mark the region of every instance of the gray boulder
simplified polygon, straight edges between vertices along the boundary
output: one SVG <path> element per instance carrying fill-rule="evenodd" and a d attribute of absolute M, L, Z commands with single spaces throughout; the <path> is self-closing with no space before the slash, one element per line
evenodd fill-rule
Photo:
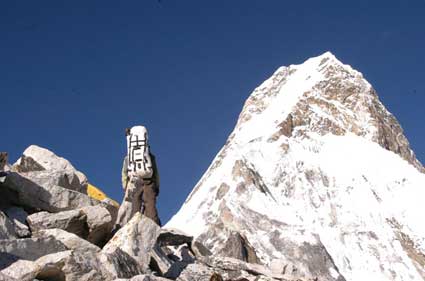
<path fill-rule="evenodd" d="M 0 239 L 10 239 L 18 237 L 15 229 L 15 226 L 11 220 L 6 216 L 6 214 L 1 211 L 0 212 Z"/>
<path fill-rule="evenodd" d="M 87 185 L 87 179 L 84 174 L 76 170 L 72 164 L 67 160 L 44 148 L 34 145 L 30 145 L 23 153 L 23 154 L 13 166 L 14 170 L 24 174 L 27 177 L 38 184 L 42 185 L 46 184 L 51 185 L 56 185 L 80 192 L 86 193 Z"/>
<path fill-rule="evenodd" d="M 28 213 L 23 209 L 19 207 L 13 206 L 11 206 L 5 210 L 5 213 L 14 224 L 16 235 L 21 238 L 29 237 L 31 234 L 29 228 L 26 223 L 26 218 L 28 217 Z"/>
<path fill-rule="evenodd" d="M 3 274 L 0 272 L 0 281 L 16 281 L 18 280 L 9 276 L 7 276 Z M 21 281 L 20 279 L 19 281 Z"/>
<path fill-rule="evenodd" d="M 122 278 L 116 279 L 113 281 L 168 281 L 171 279 L 168 279 L 161 277 L 153 275 L 143 274 L 144 275 L 139 275 L 135 276 L 130 279 L 126 279 Z"/>
<path fill-rule="evenodd" d="M 18 239 L 0 240 L 0 253 L 14 256 L 22 259 L 35 261 L 35 260 L 42 256 L 58 252 L 67 250 L 66 246 L 62 243 L 53 237 L 50 236 L 48 237 L 26 238 L 22 239 Z"/>
<path fill-rule="evenodd" d="M 46 280 L 56 280 L 79 281 L 97 281 L 112 280 L 114 277 L 107 272 L 100 261 L 97 257 L 97 253 L 89 250 L 75 250 L 73 251 L 67 251 L 49 255 L 42 257 L 35 262 L 39 268 L 36 277 L 37 279 Z"/>
<path fill-rule="evenodd" d="M 211 276 L 217 271 L 203 264 L 195 263 L 187 266 L 182 272 L 176 280 L 179 281 L 210 281 L 211 277 Z M 215 280 L 218 281 L 223 281 L 221 280 Z"/>
<path fill-rule="evenodd" d="M 283 280 L 287 281 L 292 280 L 297 280 L 302 281 L 305 279 L 297 279 L 287 278 L 286 276 L 278 274 L 273 274 L 270 270 L 263 266 L 258 264 L 250 264 L 234 258 L 218 257 L 213 258 L 203 258 L 195 263 L 188 265 L 182 272 L 176 280 L 181 281 L 208 281 L 212 280 L 216 281 L 231 280 L 257 281 L 262 280 L 266 281 L 279 280 Z"/>
<path fill-rule="evenodd" d="M 102 245 L 109 236 L 113 226 L 113 221 L 110 212 L 105 208 L 101 206 L 91 206 L 78 209 L 55 213 L 41 212 L 35 213 L 27 217 L 27 220 L 32 232 L 37 232 L 43 229 L 53 229 L 58 228 L 77 235 L 97 245 Z"/>
<path fill-rule="evenodd" d="M 65 275 L 62 270 L 66 263 L 70 258 L 72 254 L 72 251 L 64 251 L 60 252 L 51 254 L 41 257 L 35 261 L 37 268 L 36 274 L 36 278 L 43 280 L 65 280 Z"/>
<path fill-rule="evenodd" d="M 199 241 L 195 239 L 194 239 L 191 244 L 191 250 L 196 257 L 204 257 L 211 256 L 212 254 L 212 252 Z"/>
<path fill-rule="evenodd" d="M 89 229 L 87 225 L 87 217 L 85 213 L 81 210 L 70 210 L 56 213 L 42 212 L 35 213 L 27 217 L 27 221 L 31 230 L 33 233 L 39 231 L 43 229 L 49 229 L 58 228 L 77 235 L 84 238 L 88 236 Z"/>
<path fill-rule="evenodd" d="M 87 194 L 87 184 L 82 184 L 79 179 L 75 172 L 67 170 L 44 170 L 40 171 L 19 172 L 22 176 L 32 181 L 41 186 L 49 186 L 56 185 L 68 189 Z"/>
<path fill-rule="evenodd" d="M 160 227 L 150 219 L 138 212 L 133 217 L 126 225 L 124 225 L 104 247 L 102 252 L 107 253 L 113 253 L 118 248 L 130 255 L 132 257 L 142 266 L 143 270 L 148 270 L 150 259 L 150 254 L 149 254 L 155 245 L 158 236 L 160 232 Z"/>
<path fill-rule="evenodd" d="M 55 185 L 47 186 L 41 186 L 15 172 L 11 172 L 6 178 L 5 182 L 0 184 L 0 195 L 6 199 L 11 204 L 25 207 L 29 209 L 40 210 L 51 212 L 59 212 L 88 206 L 103 205 L 110 210 L 116 212 L 116 207 L 109 205 L 107 205 L 84 194 Z"/>
<path fill-rule="evenodd" d="M 251 263 L 260 263 L 260 261 L 256 254 L 254 247 L 250 244 L 247 238 L 238 232 L 232 231 L 220 251 L 218 251 L 218 255 L 235 258 L 244 261 Z"/>
<path fill-rule="evenodd" d="M 18 260 L 6 268 L 1 271 L 1 273 L 10 278 L 13 278 L 22 281 L 33 281 L 37 274 L 38 268 L 35 262 L 26 260 Z"/>
<path fill-rule="evenodd" d="M 178 256 L 175 252 L 167 255 L 163 248 L 160 248 L 157 244 L 153 249 L 150 254 L 151 258 L 150 266 L 152 270 L 156 272 L 160 275 L 167 278 L 175 280 L 186 267 L 190 263 L 194 262 L 194 259 L 184 259 Z"/>
<path fill-rule="evenodd" d="M 8 166 L 8 153 L 6 152 L 0 152 L 0 172 L 3 172 L 7 170 Z M 5 176 L 3 175 L 1 176 L 0 177 L 0 182 L 4 182 L 5 178 Z"/>
<path fill-rule="evenodd" d="M 20 258 L 12 254 L 4 252 L 0 250 L 0 271 L 5 268 L 6 268 L 17 261 L 21 259 Z M 1 239 L 0 241 L 2 241 Z"/>
<path fill-rule="evenodd" d="M 57 240 L 64 244 L 65 247 L 69 250 L 83 249 L 87 249 L 94 252 L 99 252 L 101 249 L 97 246 L 83 239 L 72 233 L 70 233 L 61 229 L 46 229 L 42 230 L 37 231 L 39 232 L 34 233 L 34 237 L 49 237 L 49 236 L 53 237 Z"/>
<path fill-rule="evenodd" d="M 85 239 L 97 245 L 102 245 L 106 243 L 106 239 L 108 239 L 114 225 L 115 220 L 109 211 L 104 207 L 98 205 L 94 206 L 85 207 L 80 209 L 86 216 L 87 224 L 89 231 L 88 235 Z"/>
<path fill-rule="evenodd" d="M 76 170 L 69 161 L 63 158 L 58 156 L 52 152 L 47 149 L 40 147 L 36 145 L 31 145 L 25 149 L 21 158 L 19 158 L 13 166 L 17 169 L 23 172 L 33 171 L 50 170 Z M 24 161 L 28 160 L 28 162 Z"/>
<path fill-rule="evenodd" d="M 150 265 L 151 269 L 163 276 L 170 279 L 176 279 L 187 265 L 195 261 L 195 257 L 190 248 L 194 238 L 178 230 L 172 229 L 161 229 L 154 247 L 151 252 L 151 260 Z"/>
<path fill-rule="evenodd" d="M 86 249 L 82 250 L 66 251 L 44 256 L 35 261 L 38 268 L 36 274 L 36 278 L 43 280 L 56 280 L 79 281 L 107 281 L 119 278 L 129 278 L 142 273 L 138 263 L 126 253 L 118 249 L 112 253 L 107 254 Z"/>
<path fill-rule="evenodd" d="M 101 263 L 105 269 L 112 278 L 130 278 L 136 275 L 141 275 L 144 271 L 142 267 L 135 259 L 125 252 L 118 248 L 117 248 L 112 252 L 106 253 L 102 253 L 102 252 L 98 254 L 98 258 Z"/>

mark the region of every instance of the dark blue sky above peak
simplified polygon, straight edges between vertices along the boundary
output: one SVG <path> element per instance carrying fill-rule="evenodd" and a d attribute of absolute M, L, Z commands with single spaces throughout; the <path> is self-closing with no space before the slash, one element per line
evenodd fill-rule
<path fill-rule="evenodd" d="M 384 104 L 397 117 L 419 159 L 425 162 L 425 130 L 423 126 L 425 94 L 424 76 L 425 60 L 425 0 L 381 1 L 317 1 L 243 0 L 185 1 L 169 0 L 117 1 L 4 1 L 0 2 L 0 106 L 3 120 L 0 138 L 0 150 L 9 152 L 11 160 L 15 161 L 26 147 L 33 143 L 43 146 L 68 159 L 88 176 L 89 180 L 116 200 L 121 201 L 120 172 L 125 148 L 124 127 L 142 123 L 149 129 L 152 150 L 156 154 L 161 176 L 159 203 L 160 216 L 165 223 L 178 209 L 224 143 L 235 124 L 243 103 L 253 89 L 282 65 L 296 64 L 329 50 L 343 62 L 362 72 L 375 88 Z"/>

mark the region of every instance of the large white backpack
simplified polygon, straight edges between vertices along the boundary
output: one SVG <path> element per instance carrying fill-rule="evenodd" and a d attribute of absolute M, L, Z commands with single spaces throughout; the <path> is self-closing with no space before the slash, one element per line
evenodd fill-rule
<path fill-rule="evenodd" d="M 127 133 L 127 152 L 128 166 L 127 168 L 129 177 L 133 177 L 150 178 L 153 176 L 153 172 L 152 163 L 149 150 L 148 141 L 148 136 L 146 128 L 143 126 L 133 126 Z"/>

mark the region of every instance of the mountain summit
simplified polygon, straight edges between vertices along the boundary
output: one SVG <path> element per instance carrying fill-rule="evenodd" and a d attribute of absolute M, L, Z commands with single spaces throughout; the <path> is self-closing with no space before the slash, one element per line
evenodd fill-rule
<path fill-rule="evenodd" d="M 342 63 L 332 53 L 328 52 L 320 56 L 309 59 L 302 64 L 279 68 L 273 75 L 254 90 L 245 103 L 234 130 L 182 207 L 166 226 L 190 233 L 205 244 L 213 253 L 264 265 L 290 279 L 302 278 L 308 280 L 425 280 L 425 226 L 423 222 L 425 190 L 425 169 L 416 158 L 397 120 L 382 104 L 372 86 L 366 81 L 361 73 Z"/>

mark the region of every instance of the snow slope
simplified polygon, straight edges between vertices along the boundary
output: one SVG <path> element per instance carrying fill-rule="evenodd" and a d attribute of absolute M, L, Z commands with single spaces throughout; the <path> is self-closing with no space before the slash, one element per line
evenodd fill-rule
<path fill-rule="evenodd" d="M 293 278 L 328 280 L 425 280 L 425 225 L 421 215 L 425 213 L 425 178 L 424 169 L 411 150 L 398 122 L 382 105 L 372 87 L 359 72 L 342 63 L 329 52 L 298 65 L 280 68 L 254 91 L 246 102 L 234 130 L 225 144 L 177 214 L 165 226 L 178 228 L 199 238 L 215 253 L 265 264 L 273 270 Z M 234 237 L 242 237 L 241 247 L 236 245 Z"/>

